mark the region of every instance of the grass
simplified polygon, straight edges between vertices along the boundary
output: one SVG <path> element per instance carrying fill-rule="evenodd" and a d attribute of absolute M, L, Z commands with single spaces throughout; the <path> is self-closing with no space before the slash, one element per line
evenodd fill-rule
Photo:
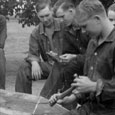
<path fill-rule="evenodd" d="M 34 28 L 34 26 L 22 28 L 21 24 L 17 24 L 19 23 L 15 20 L 11 20 L 7 22 L 7 38 L 5 46 L 6 63 L 6 90 L 13 91 L 14 91 L 15 84 L 16 74 L 20 65 L 23 60 L 27 55 L 28 48 L 29 38 L 30 34 Z M 35 83 L 34 81 L 33 88 L 33 94 L 38 95 L 43 85 L 44 81 L 36 81 Z"/>

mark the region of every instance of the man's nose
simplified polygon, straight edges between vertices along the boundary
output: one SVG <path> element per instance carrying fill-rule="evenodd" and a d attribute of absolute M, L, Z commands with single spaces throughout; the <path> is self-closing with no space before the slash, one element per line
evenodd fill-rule
<path fill-rule="evenodd" d="M 44 21 L 47 21 L 47 19 L 48 18 L 44 17 Z"/>
<path fill-rule="evenodd" d="M 62 18 L 60 18 L 60 21 L 63 22 L 65 20 Z"/>
<path fill-rule="evenodd" d="M 82 33 L 86 33 L 86 30 L 83 28 L 81 28 Z"/>
<path fill-rule="evenodd" d="M 113 24 L 115 27 L 115 21 L 114 19 Z"/>

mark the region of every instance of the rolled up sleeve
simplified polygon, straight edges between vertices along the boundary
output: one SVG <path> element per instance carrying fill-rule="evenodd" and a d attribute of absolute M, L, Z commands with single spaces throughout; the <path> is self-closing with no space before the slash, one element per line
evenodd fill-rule
<path fill-rule="evenodd" d="M 111 73 L 113 73 L 111 77 L 110 75 L 111 79 L 107 80 L 103 79 L 98 82 L 98 86 L 97 90 L 98 94 L 97 92 L 98 95 L 97 96 L 101 97 L 101 101 L 104 102 L 102 101 L 107 101 L 113 99 L 115 99 L 115 47 L 114 50 L 112 54 L 113 54 L 113 60 L 111 61 L 113 65 L 113 72 Z"/>
<path fill-rule="evenodd" d="M 40 51 L 39 47 L 38 40 L 39 39 L 37 33 L 38 35 L 37 30 L 38 29 L 35 29 L 30 36 L 29 45 L 29 50 L 28 57 L 25 59 L 30 62 L 34 61 L 38 61 L 39 63 L 40 59 Z"/>

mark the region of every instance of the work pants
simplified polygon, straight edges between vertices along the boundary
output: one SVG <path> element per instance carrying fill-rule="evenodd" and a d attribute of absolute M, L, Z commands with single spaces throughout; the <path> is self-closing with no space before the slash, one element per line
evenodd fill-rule
<path fill-rule="evenodd" d="M 42 96 L 48 99 L 54 94 L 58 92 L 59 88 L 62 92 L 64 91 L 70 87 L 72 82 L 73 82 L 74 77 L 72 76 L 76 73 L 80 75 L 83 74 L 83 64 L 78 62 L 77 61 L 73 59 L 74 60 L 72 60 L 68 63 L 57 63 L 59 62 L 54 63 L 54 64 L 51 71 L 49 76 L 40 94 Z"/>
<path fill-rule="evenodd" d="M 0 48 L 0 89 L 5 89 L 5 81 L 6 67 L 6 60 L 4 52 L 4 50 Z"/>
<path fill-rule="evenodd" d="M 20 67 L 18 71 L 15 85 L 15 90 L 16 92 L 20 92 L 32 94 L 32 77 L 31 68 L 31 64 L 25 61 L 24 61 L 22 65 Z M 46 79 L 48 76 L 51 70 L 52 66 L 46 62 L 40 62 L 39 64 L 41 68 L 43 73 L 42 78 L 42 79 Z"/>

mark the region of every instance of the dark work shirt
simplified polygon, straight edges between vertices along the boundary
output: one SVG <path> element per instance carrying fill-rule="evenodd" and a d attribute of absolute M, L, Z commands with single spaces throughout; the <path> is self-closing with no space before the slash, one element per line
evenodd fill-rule
<path fill-rule="evenodd" d="M 7 37 L 7 31 L 6 22 L 6 18 L 4 16 L 0 15 L 0 48 L 2 48 L 3 50 L 5 43 L 5 41 Z"/>
<path fill-rule="evenodd" d="M 58 55 L 62 54 L 62 40 L 63 36 L 62 27 L 59 21 L 59 20 L 54 19 L 53 23 L 54 25 L 54 32 L 52 36 L 52 40 L 51 42 L 50 39 L 51 41 L 50 37 L 49 39 L 45 31 L 45 28 L 43 24 L 41 23 L 35 28 L 30 36 L 29 47 L 29 53 L 27 58 L 26 59 L 26 60 L 31 62 L 32 61 L 39 61 L 37 62 L 41 61 L 41 56 L 44 61 L 48 61 L 49 59 L 46 54 L 46 52 L 53 51 L 56 53 L 60 54 Z M 54 46 L 54 48 L 51 47 Z"/>
<path fill-rule="evenodd" d="M 84 74 L 89 77 L 92 81 L 97 81 L 97 83 L 98 83 L 97 88 L 97 89 L 96 93 L 90 93 L 89 95 L 91 100 L 90 105 L 92 111 L 97 114 L 98 112 L 99 114 L 100 115 L 115 115 L 115 28 L 103 43 L 99 45 L 98 44 L 96 39 L 92 39 L 89 44 L 88 46 L 86 58 L 84 69 Z M 102 81 L 100 82 L 99 83 L 98 81 Z"/>
<path fill-rule="evenodd" d="M 77 61 L 79 62 L 83 62 L 84 64 L 85 58 L 85 54 L 89 40 L 90 39 L 88 35 L 85 33 L 81 33 L 81 30 L 80 29 L 76 29 L 72 27 L 74 26 L 68 26 L 70 27 L 65 27 L 63 42 L 63 54 L 67 53 L 76 54 L 77 54 Z"/>

